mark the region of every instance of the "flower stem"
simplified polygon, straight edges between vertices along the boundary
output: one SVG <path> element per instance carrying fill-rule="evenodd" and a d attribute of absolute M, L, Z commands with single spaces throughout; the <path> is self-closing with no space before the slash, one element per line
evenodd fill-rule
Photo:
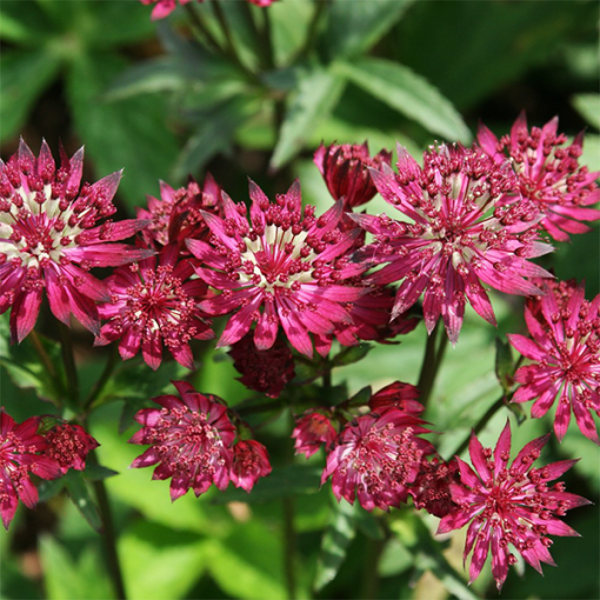
<path fill-rule="evenodd" d="M 319 24 L 322 16 L 329 3 L 327 0 L 317 0 L 316 5 L 306 38 L 304 43 L 296 55 L 293 62 L 296 62 L 308 56 L 314 45 L 319 28 Z"/>
<path fill-rule="evenodd" d="M 439 369 L 441 365 L 448 339 L 446 334 L 439 320 L 433 330 L 427 339 L 423 361 L 417 386 L 420 391 L 419 401 L 426 406 L 434 386 L 435 380 Z M 436 344 L 439 337 L 440 339 L 436 350 Z"/>
<path fill-rule="evenodd" d="M 187 3 L 184 6 L 193 24 L 201 35 L 201 39 L 214 51 L 219 54 L 223 54 L 223 50 L 206 25 L 198 11 L 196 9 L 194 5 Z"/>
<path fill-rule="evenodd" d="M 295 558 L 296 542 L 296 535 L 294 525 L 294 499 L 289 496 L 282 499 L 284 526 L 284 545 L 285 549 L 284 560 L 284 566 L 287 594 L 289 600 L 294 600 L 296 597 Z"/>
<path fill-rule="evenodd" d="M 366 553 L 362 592 L 360 598 L 371 599 L 378 598 L 380 583 L 378 571 L 378 564 L 387 540 L 385 538 L 377 540 L 367 538 Z"/>
<path fill-rule="evenodd" d="M 113 345 L 104 368 L 101 374 L 85 401 L 84 405 L 86 409 L 90 408 L 94 402 L 99 396 L 108 382 L 118 362 L 119 356 L 117 346 Z"/>
<path fill-rule="evenodd" d="M 54 364 L 50 358 L 38 334 L 34 328 L 30 333 L 29 338 L 33 346 L 35 351 L 51 379 L 55 381 L 58 389 L 63 389 L 63 383 L 57 372 Z"/>
<path fill-rule="evenodd" d="M 79 403 L 79 383 L 77 371 L 75 363 L 71 331 L 64 323 L 58 322 L 61 342 L 61 352 L 67 380 L 67 395 L 70 408 L 77 411 Z"/>

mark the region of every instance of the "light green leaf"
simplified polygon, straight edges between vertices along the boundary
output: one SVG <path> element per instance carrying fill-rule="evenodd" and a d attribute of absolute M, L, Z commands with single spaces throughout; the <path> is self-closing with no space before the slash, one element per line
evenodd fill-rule
<path fill-rule="evenodd" d="M 23 0 L 3 0 L 0 4 L 0 37 L 3 41 L 12 42 L 31 47 L 43 45 L 49 38 L 56 34 L 48 24 L 48 22 L 44 15 L 35 2 L 28 2 L 26 11 L 24 8 L 24 4 Z"/>
<path fill-rule="evenodd" d="M 510 345 L 506 339 L 498 337 L 495 338 L 496 348 L 495 370 L 496 376 L 505 393 L 508 393 L 514 384 L 514 364 Z"/>
<path fill-rule="evenodd" d="M 320 555 L 317 563 L 314 587 L 316 591 L 320 590 L 335 578 L 346 556 L 347 550 L 356 533 L 356 521 L 355 516 L 356 508 L 343 500 L 334 507 L 330 524 L 324 534 L 322 539 Z"/>
<path fill-rule="evenodd" d="M 344 80 L 329 71 L 318 69 L 306 73 L 299 76 L 298 89 L 288 106 L 278 141 L 271 159 L 270 166 L 274 170 L 278 169 L 300 152 L 316 127 L 318 122 L 326 118 L 337 103 L 344 89 Z"/>
<path fill-rule="evenodd" d="M 580 94 L 573 97 L 572 103 L 586 121 L 596 129 L 600 129 L 600 94 Z"/>
<path fill-rule="evenodd" d="M 174 133 L 167 128 L 165 117 L 166 112 L 164 99 L 156 95 L 132 98 L 118 102 L 108 103 L 100 100 L 107 86 L 125 68 L 126 63 L 115 55 L 107 53 L 84 54 L 72 62 L 68 75 L 67 89 L 78 133 L 86 144 L 86 150 L 93 160 L 98 177 L 125 168 L 119 190 L 130 207 L 145 204 L 145 194 L 157 188 L 159 178 L 166 180 L 177 153 L 177 145 Z"/>
<path fill-rule="evenodd" d="M 334 63 L 334 71 L 398 111 L 417 122 L 430 132 L 444 136 L 449 141 L 459 141 L 467 143 L 471 140 L 471 134 L 461 117 L 448 100 L 442 96 L 433 85 L 407 67 L 384 59 L 370 57 L 366 57 L 351 63 Z"/>
<path fill-rule="evenodd" d="M 64 477 L 65 485 L 71 499 L 82 515 L 94 530 L 99 533 L 102 528 L 102 522 L 97 508 L 92 498 L 89 490 L 83 476 L 80 472 L 71 469 Z"/>
<path fill-rule="evenodd" d="M 57 74 L 61 63 L 55 54 L 49 52 L 10 50 L 5 50 L 0 57 L 0 71 L 2 75 L 0 79 L 0 140 L 5 140 L 18 133 L 23 126 L 33 105 L 38 97 Z M 0 13 L 0 24 L 3 19 Z"/>
<path fill-rule="evenodd" d="M 390 30 L 414 0 L 339 0 L 330 4 L 328 25 L 321 38 L 322 44 L 326 47 L 327 55 L 332 59 L 354 56 L 365 52 Z"/>

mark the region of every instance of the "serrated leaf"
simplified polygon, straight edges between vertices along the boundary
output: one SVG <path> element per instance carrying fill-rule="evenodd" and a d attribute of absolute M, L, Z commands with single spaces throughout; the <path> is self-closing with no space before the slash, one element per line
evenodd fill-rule
<path fill-rule="evenodd" d="M 276 170 L 285 164 L 304 148 L 305 144 L 318 122 L 326 118 L 337 103 L 343 91 L 345 85 L 342 78 L 329 71 L 319 68 L 299 75 L 297 91 L 288 105 L 277 143 L 270 162 L 271 169 Z"/>
<path fill-rule="evenodd" d="M 38 97 L 49 84 L 58 72 L 60 65 L 60 60 L 56 55 L 50 52 L 10 50 L 5 50 L 0 57 L 0 71 L 2 75 L 0 79 L 0 140 L 5 140 L 17 134 L 23 126 L 33 105 Z M 0 12 L 0 23 L 2 17 Z"/>
<path fill-rule="evenodd" d="M 98 509 L 92 497 L 81 472 L 71 470 L 63 477 L 65 481 L 65 486 L 71 499 L 84 518 L 95 531 L 100 533 L 102 528 L 102 523 Z"/>
<path fill-rule="evenodd" d="M 505 393 L 508 393 L 514 384 L 514 365 L 511 347 L 507 340 L 496 337 L 495 343 L 496 347 L 495 368 L 496 376 Z"/>
<path fill-rule="evenodd" d="M 343 500 L 334 507 L 331 521 L 322 538 L 320 555 L 317 563 L 314 587 L 316 591 L 320 590 L 335 578 L 346 556 L 347 550 L 356 533 L 356 520 L 355 516 L 356 508 Z"/>
<path fill-rule="evenodd" d="M 342 62 L 334 62 L 333 69 L 342 76 L 409 118 L 414 120 L 432 133 L 441 135 L 449 141 L 470 142 L 472 136 L 464 121 L 448 99 L 443 97 L 437 89 L 425 79 L 404 65 L 380 58 L 364 57 L 352 63 Z"/>
<path fill-rule="evenodd" d="M 600 94 L 581 94 L 574 96 L 572 102 L 574 106 L 585 120 L 596 129 L 600 129 Z"/>
<path fill-rule="evenodd" d="M 321 37 L 321 42 L 331 60 L 338 58 L 346 58 L 364 53 L 390 30 L 414 0 L 354 0 L 352 1 L 339 1 L 331 3 L 329 12 L 328 25 Z"/>
<path fill-rule="evenodd" d="M 235 501 L 250 503 L 267 502 L 293 495 L 318 493 L 320 486 L 322 468 L 306 465 L 294 465 L 275 468 L 269 476 L 260 479 L 249 494 L 242 489 L 230 488 L 224 492 L 215 496 L 212 500 L 212 504 L 223 504 Z"/>
<path fill-rule="evenodd" d="M 98 177 L 125 168 L 118 192 L 123 195 L 129 208 L 145 204 L 145 193 L 156 188 L 159 179 L 167 180 L 177 153 L 177 144 L 174 134 L 167 128 L 165 118 L 166 108 L 164 99 L 157 95 L 148 95 L 110 103 L 100 100 L 108 85 L 128 64 L 116 55 L 100 52 L 82 55 L 72 62 L 67 76 L 67 89 L 78 133 L 86 144 L 86 150 L 93 160 Z"/>

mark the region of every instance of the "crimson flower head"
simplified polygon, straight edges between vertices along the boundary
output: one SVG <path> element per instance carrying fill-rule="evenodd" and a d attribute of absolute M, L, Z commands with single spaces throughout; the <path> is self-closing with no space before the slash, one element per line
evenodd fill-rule
<path fill-rule="evenodd" d="M 395 381 L 372 395 L 369 401 L 369 407 L 374 411 L 380 410 L 393 406 L 404 412 L 417 416 L 426 409 L 417 399 L 419 396 L 419 390 L 413 385 L 399 381 Z"/>
<path fill-rule="evenodd" d="M 151 14 L 152 20 L 158 20 L 166 17 L 174 11 L 177 6 L 177 1 L 183 6 L 191 0 L 139 0 L 145 5 L 155 4 Z M 203 0 L 196 0 L 200 2 Z"/>
<path fill-rule="evenodd" d="M 312 358 L 313 350 L 310 334 L 324 336 L 333 332 L 336 322 L 351 322 L 350 304 L 366 292 L 363 288 L 344 285 L 344 281 L 364 270 L 363 266 L 351 262 L 346 254 L 353 244 L 355 235 L 342 232 L 336 227 L 342 215 L 342 203 L 338 202 L 320 217 L 314 217 L 314 207 L 308 206 L 302 211 L 299 183 L 294 183 L 287 193 L 277 196 L 276 202 L 270 202 L 257 185 L 250 182 L 251 209 L 249 225 L 244 204 L 235 204 L 223 193 L 224 219 L 206 212 L 202 214 L 213 235 L 209 241 L 187 240 L 188 248 L 203 264 L 195 269 L 199 277 L 221 293 L 200 303 L 201 309 L 214 316 L 232 313 L 218 343 L 218 347 L 235 344 L 249 332 L 255 322 L 254 342 L 258 350 L 267 350 L 273 346 L 281 325 L 292 346 L 302 353 Z"/>
<path fill-rule="evenodd" d="M 222 491 L 228 486 L 233 458 L 233 445 L 235 430 L 227 415 L 227 410 L 215 396 L 198 393 L 188 382 L 173 381 L 180 397 L 165 394 L 152 399 L 163 408 L 148 408 L 140 410 L 134 419 L 144 426 L 129 440 L 130 444 L 151 445 L 144 453 L 133 461 L 131 467 L 138 468 L 157 465 L 151 478 L 161 480 L 171 478 L 170 494 L 173 501 L 182 496 L 192 487 L 196 497 L 207 491 L 213 482 Z"/>
<path fill-rule="evenodd" d="M 42 454 L 49 457 L 57 462 L 60 466 L 62 474 L 66 474 L 70 468 L 81 471 L 85 469 L 85 461 L 88 453 L 100 445 L 98 442 L 79 425 L 71 424 L 65 422 L 54 426 L 44 435 L 48 446 L 43 450 Z"/>
<path fill-rule="evenodd" d="M 470 584 L 477 578 L 491 549 L 492 559 L 492 573 L 499 591 L 505 581 L 509 566 L 517 561 L 511 549 L 520 553 L 526 562 L 541 573 L 541 563 L 555 564 L 549 552 L 552 541 L 547 535 L 578 536 L 577 532 L 560 520 L 567 510 L 591 503 L 584 498 L 564 491 L 565 487 L 562 481 L 549 485 L 574 465 L 576 460 L 559 461 L 540 468 L 534 468 L 533 463 L 540 457 L 540 452 L 550 438 L 549 434 L 529 442 L 518 454 L 510 466 L 511 436 L 510 425 L 508 421 L 494 449 L 484 448 L 473 433 L 469 446 L 469 454 L 475 470 L 458 457 L 461 484 L 450 484 L 452 500 L 458 505 L 440 521 L 438 533 L 446 533 L 470 523 L 467 532 L 464 560 L 473 551 L 470 567 Z"/>
<path fill-rule="evenodd" d="M 514 379 L 521 384 L 515 393 L 512 400 L 519 403 L 535 400 L 531 409 L 532 417 L 538 418 L 546 414 L 552 405 L 556 402 L 554 430 L 559 440 L 563 438 L 568 428 L 572 411 L 582 434 L 600 445 L 592 414 L 600 415 L 600 294 L 591 302 L 584 299 L 584 285 L 578 286 L 572 281 L 556 286 L 546 286 L 544 296 L 537 300 L 529 300 L 525 308 L 525 319 L 532 339 L 519 334 L 510 334 L 508 338 L 513 347 L 533 363 L 518 368 Z"/>
<path fill-rule="evenodd" d="M 19 425 L 4 410 L 0 410 L 0 515 L 6 530 L 14 516 L 20 499 L 29 508 L 34 508 L 38 500 L 38 490 L 31 481 L 28 475 L 33 474 L 44 479 L 55 479 L 61 475 L 61 468 L 58 462 L 43 453 L 48 449 L 48 443 L 43 436 L 37 433 L 40 422 L 39 417 L 31 417 Z"/>
<path fill-rule="evenodd" d="M 329 418 L 319 412 L 307 411 L 304 415 L 296 420 L 296 425 L 291 436 L 295 441 L 295 448 L 296 454 L 303 454 L 308 458 L 317 452 L 323 444 L 327 448 L 335 440 L 337 433 Z"/>
<path fill-rule="evenodd" d="M 239 379 L 247 388 L 263 393 L 272 398 L 277 398 L 286 384 L 295 377 L 295 365 L 292 353 L 286 343 L 279 336 L 271 348 L 264 350 L 258 350 L 253 340 L 252 334 L 248 333 L 239 341 L 232 346 L 229 352 L 234 361 L 234 368 L 243 375 Z"/>
<path fill-rule="evenodd" d="M 330 193 L 335 200 L 344 199 L 344 206 L 346 210 L 350 210 L 367 202 L 373 198 L 378 191 L 372 181 L 369 168 L 379 170 L 383 164 L 390 165 L 392 153 L 382 149 L 374 158 L 370 156 L 367 142 L 361 145 L 331 145 L 327 147 L 321 145 L 314 154 L 314 161 L 322 175 Z"/>
<path fill-rule="evenodd" d="M 35 326 L 45 289 L 52 313 L 68 326 L 71 312 L 89 330 L 97 335 L 100 324 L 95 302 L 109 298 L 105 286 L 88 272 L 90 268 L 122 265 L 150 255 L 152 251 L 133 248 L 115 241 L 129 237 L 146 225 L 144 221 L 132 220 L 97 223 L 117 211 L 112 201 L 122 174 L 114 173 L 91 185 L 80 186 L 83 166 L 83 147 L 69 160 L 61 149 L 61 167 L 57 169 L 48 145 L 43 140 L 39 157 L 35 157 L 22 139 L 18 151 L 5 163 L 0 160 L 0 314 L 12 307 L 10 323 L 12 341 L 21 342 Z"/>
<path fill-rule="evenodd" d="M 100 317 L 108 320 L 95 341 L 95 345 L 105 345 L 120 339 L 119 350 L 121 357 L 126 360 L 136 355 L 141 348 L 143 359 L 154 371 L 161 365 L 163 344 L 178 362 L 189 369 L 194 369 L 193 358 L 189 343 L 192 339 L 211 340 L 214 334 L 197 305 L 198 301 L 206 297 L 207 285 L 198 279 L 190 279 L 194 272 L 189 259 L 178 260 L 179 256 L 177 243 L 172 243 L 161 250 L 160 254 L 118 269 L 105 282 L 110 294 L 110 302 L 103 303 L 99 308 Z"/>
<path fill-rule="evenodd" d="M 210 173 L 207 173 L 202 187 L 190 176 L 187 186 L 176 190 L 164 182 L 160 181 L 160 199 L 148 195 L 148 209 L 138 208 L 137 213 L 138 218 L 151 221 L 141 232 L 145 242 L 151 247 L 167 245 L 171 242 L 178 242 L 182 250 L 186 250 L 184 243 L 186 238 L 202 239 L 208 235 L 209 230 L 201 214 L 202 210 L 220 215 L 220 199 L 221 189 Z"/>
<path fill-rule="evenodd" d="M 495 324 L 493 309 L 482 283 L 509 294 L 532 295 L 541 291 L 528 280 L 534 277 L 552 277 L 548 272 L 527 260 L 551 251 L 551 247 L 538 241 L 538 230 L 534 223 L 535 213 L 529 202 L 516 199 L 510 203 L 500 203 L 501 199 L 515 188 L 515 177 L 508 163 L 498 164 L 479 149 L 442 145 L 425 152 L 423 168 L 402 148 L 398 149 L 398 175 L 390 170 L 371 171 L 374 182 L 383 198 L 413 222 L 394 220 L 385 215 L 352 214 L 352 218 L 375 236 L 375 243 L 357 252 L 359 256 L 375 265 L 386 264 L 370 276 L 374 282 L 382 284 L 401 281 L 392 314 L 392 319 L 405 312 L 423 295 L 423 314 L 428 333 L 432 331 L 441 315 L 451 342 L 456 343 L 462 325 L 466 301 L 470 302 L 476 312 L 490 323 Z"/>
<path fill-rule="evenodd" d="M 356 495 L 362 507 L 369 511 L 377 507 L 386 510 L 392 507 L 397 507 L 408 498 L 408 485 L 413 483 L 419 472 L 421 461 L 424 455 L 434 453 L 434 448 L 430 443 L 418 436 L 429 431 L 421 426 L 425 422 L 418 418 L 391 407 L 378 412 L 372 412 L 354 419 L 347 424 L 337 438 L 331 451 L 328 455 L 326 466 L 321 479 L 322 485 L 331 475 L 333 492 L 339 502 L 342 496 L 353 505 Z"/>
<path fill-rule="evenodd" d="M 265 446 L 254 440 L 239 440 L 233 447 L 233 459 L 230 476 L 235 486 L 243 488 L 246 492 L 250 492 L 257 481 L 260 477 L 264 477 L 270 474 L 272 470 L 269 460 L 268 454 Z"/>
<path fill-rule="evenodd" d="M 451 483 L 460 483 L 460 475 L 458 465 L 454 458 L 447 463 L 439 457 L 435 457 L 430 461 L 423 457 L 419 472 L 409 492 L 417 509 L 424 509 L 430 514 L 440 517 L 444 517 L 452 510 L 457 508 L 457 504 L 453 501 L 450 488 Z"/>
<path fill-rule="evenodd" d="M 595 221 L 600 219 L 600 210 L 586 207 L 600 202 L 600 191 L 596 183 L 600 172 L 589 172 L 587 167 L 578 165 L 582 151 L 584 132 L 580 133 L 569 146 L 564 147 L 568 138 L 563 134 L 558 134 L 558 117 L 553 118 L 541 128 L 534 127 L 529 131 L 525 114 L 523 111 L 514 124 L 510 133 L 499 140 L 485 125 L 479 125 L 478 140 L 483 150 L 496 160 L 502 162 L 509 156 L 518 177 L 518 187 L 515 192 L 532 201 L 541 216 L 541 225 L 557 241 L 569 241 L 569 233 L 583 233 L 591 229 L 581 221 Z"/>

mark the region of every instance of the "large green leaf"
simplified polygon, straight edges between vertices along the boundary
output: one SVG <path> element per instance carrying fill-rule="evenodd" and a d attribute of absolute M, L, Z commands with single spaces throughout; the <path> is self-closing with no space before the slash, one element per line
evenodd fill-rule
<path fill-rule="evenodd" d="M 6 50 L 0 57 L 0 140 L 5 140 L 18 133 L 23 126 L 30 110 L 38 97 L 59 71 L 60 61 L 57 55 L 51 52 L 41 52 L 37 50 Z M 4 20 L 0 12 L 0 23 Z"/>
<path fill-rule="evenodd" d="M 40 46 L 55 34 L 43 12 L 35 2 L 20 0 L 3 0 L 0 4 L 0 38 L 6 42 L 12 42 L 28 46 Z"/>
<path fill-rule="evenodd" d="M 333 64 L 335 71 L 391 107 L 417 122 L 430 132 L 441 135 L 450 141 L 470 142 L 471 134 L 461 117 L 448 100 L 442 96 L 434 86 L 406 66 L 383 59 L 366 57 L 353 62 L 341 62 Z"/>
<path fill-rule="evenodd" d="M 153 95 L 128 99 L 121 102 L 103 102 L 101 97 L 107 86 L 126 66 L 126 62 L 115 54 L 97 53 L 80 55 L 73 60 L 68 73 L 67 89 L 78 133 L 85 142 L 87 151 L 93 160 L 98 177 L 125 168 L 119 189 L 130 208 L 145 203 L 145 195 L 157 189 L 159 179 L 167 180 L 177 152 L 177 143 L 173 133 L 166 125 L 164 98 Z"/>
<path fill-rule="evenodd" d="M 270 163 L 271 169 L 278 169 L 294 157 L 304 146 L 319 122 L 326 118 L 339 100 L 344 88 L 344 81 L 332 72 L 319 68 L 299 75 L 298 89 L 288 106 L 277 143 Z"/>
<path fill-rule="evenodd" d="M 414 0 L 345 0 L 330 3 L 328 24 L 321 37 L 321 41 L 330 59 L 345 58 L 365 52 L 390 30 Z"/>

